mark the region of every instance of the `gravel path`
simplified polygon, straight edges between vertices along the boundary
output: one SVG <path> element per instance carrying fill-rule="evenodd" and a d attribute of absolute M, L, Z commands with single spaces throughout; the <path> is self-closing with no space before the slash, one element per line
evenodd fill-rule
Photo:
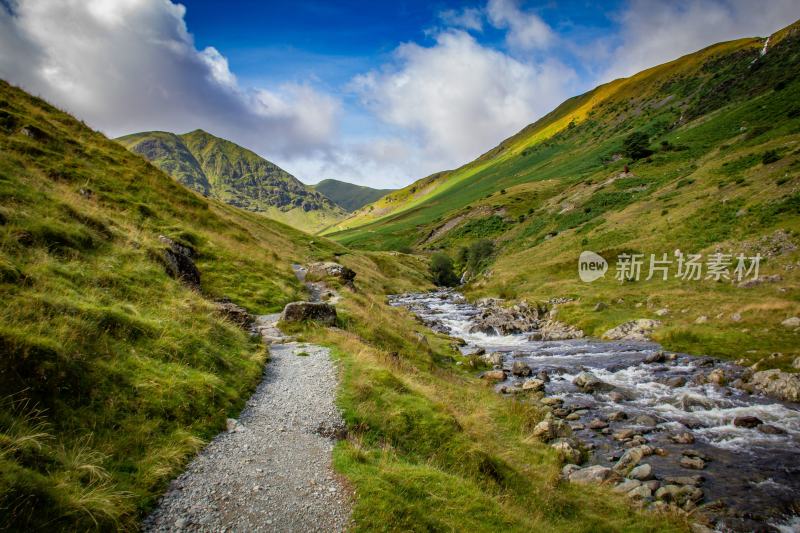
<path fill-rule="evenodd" d="M 172 483 L 156 509 L 142 524 L 145 531 L 341 531 L 349 526 L 352 492 L 332 470 L 331 453 L 336 437 L 343 433 L 344 423 L 334 403 L 336 388 L 336 369 L 327 348 L 293 342 L 282 336 L 274 325 L 278 315 L 260 317 L 256 327 L 270 344 L 270 362 L 266 366 L 264 379 L 248 402 L 237 424 L 214 439 L 192 462 L 184 473 Z"/>

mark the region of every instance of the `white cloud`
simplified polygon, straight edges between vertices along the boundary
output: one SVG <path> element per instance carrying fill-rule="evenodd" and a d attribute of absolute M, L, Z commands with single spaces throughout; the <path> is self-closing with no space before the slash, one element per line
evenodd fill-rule
<path fill-rule="evenodd" d="M 464 8 L 460 10 L 451 9 L 440 12 L 439 17 L 446 26 L 454 28 L 462 28 L 468 30 L 481 32 L 483 28 L 483 15 L 480 9 L 476 8 Z"/>
<path fill-rule="evenodd" d="M 229 68 L 227 59 L 214 47 L 197 50 L 184 21 L 185 8 L 168 0 L 22 0 L 12 3 L 12 14 L 0 5 L 0 76 L 68 110 L 111 136 L 138 131 L 157 129 L 180 132 L 200 128 L 230 139 L 270 157 L 289 158 L 326 147 L 337 130 L 340 105 L 337 100 L 306 85 L 286 85 L 268 89 L 242 88 Z"/>
<path fill-rule="evenodd" d="M 352 84 L 365 105 L 385 122 L 407 132 L 414 132 L 425 158 L 437 164 L 426 169 L 430 172 L 464 163 L 496 145 L 499 141 L 520 129 L 561 101 L 574 76 L 572 71 L 554 60 L 536 64 L 520 61 L 497 50 L 485 47 L 464 31 L 451 30 L 437 34 L 434 46 L 425 47 L 412 43 L 402 45 L 395 51 L 395 61 L 382 69 L 358 76 Z"/>
<path fill-rule="evenodd" d="M 717 42 L 752 36 L 766 36 L 800 17 L 800 3 L 796 0 L 771 0 L 767 2 L 758 2 L 750 0 L 678 0 L 669 2 L 650 0 L 632 0 L 616 18 L 621 27 L 616 39 L 618 44 L 610 48 L 611 60 L 600 76 L 601 81 L 631 75 L 642 70 L 677 58 Z"/>
<path fill-rule="evenodd" d="M 496 28 L 507 29 L 506 41 L 512 49 L 527 50 L 544 49 L 551 45 L 556 39 L 554 32 L 539 16 L 534 13 L 524 11 L 519 8 L 517 0 L 489 0 L 486 8 L 489 20 Z"/>

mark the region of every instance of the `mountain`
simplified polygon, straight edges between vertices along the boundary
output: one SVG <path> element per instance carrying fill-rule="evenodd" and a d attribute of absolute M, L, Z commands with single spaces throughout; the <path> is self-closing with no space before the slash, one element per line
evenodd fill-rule
<path fill-rule="evenodd" d="M 627 78 L 615 80 L 571 99 L 482 156 L 460 168 L 435 174 L 366 206 L 325 232 L 347 246 L 369 249 L 446 250 L 471 280 L 465 289 L 470 296 L 502 296 L 514 299 L 548 300 L 555 297 L 576 300 L 560 308 L 560 315 L 589 334 L 600 335 L 626 319 L 653 318 L 664 324 L 654 337 L 670 348 L 756 361 L 775 351 L 784 355 L 774 363 L 790 368 L 792 355 L 799 355 L 797 337 L 780 322 L 800 313 L 796 296 L 800 217 L 800 22 L 765 38 L 749 38 L 717 44 Z M 669 254 L 676 269 L 674 250 L 709 255 L 718 252 L 764 256 L 759 279 L 744 287 L 702 279 L 619 283 L 615 278 L 615 261 L 620 253 Z M 589 285 L 577 277 L 577 259 L 583 250 L 598 252 L 610 262 L 608 275 Z M 484 252 L 470 261 L 469 247 L 481 240 Z M 599 302 L 609 310 L 594 312 Z"/>
<path fill-rule="evenodd" d="M 345 211 L 322 194 L 303 184 L 293 176 L 274 164 L 251 151 L 201 130 L 196 130 L 182 135 L 165 132 L 146 132 L 127 135 L 116 140 L 127 148 L 141 155 L 181 183 L 205 196 L 217 199 L 238 207 L 260 213 L 303 230 L 314 232 L 324 228 L 345 216 Z"/>
<path fill-rule="evenodd" d="M 314 190 L 320 192 L 343 209 L 349 212 L 355 211 L 365 205 L 373 202 L 393 191 L 393 189 L 375 189 L 370 187 L 357 185 L 332 179 L 326 179 L 313 186 Z"/>

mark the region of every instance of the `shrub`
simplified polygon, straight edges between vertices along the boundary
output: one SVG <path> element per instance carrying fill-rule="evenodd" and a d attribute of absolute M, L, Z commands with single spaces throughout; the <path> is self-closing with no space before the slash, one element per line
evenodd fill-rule
<path fill-rule="evenodd" d="M 630 134 L 623 141 L 623 151 L 626 156 L 634 160 L 645 158 L 652 154 L 652 152 L 649 148 L 649 136 L 643 132 L 638 131 Z"/>
<path fill-rule="evenodd" d="M 766 165 L 777 161 L 781 158 L 777 152 L 775 149 L 771 150 L 765 151 L 762 157 L 762 164 Z"/>
<path fill-rule="evenodd" d="M 457 284 L 459 280 L 453 270 L 453 263 L 450 257 L 443 253 L 436 253 L 431 257 L 430 268 L 433 282 L 438 286 L 453 286 Z"/>

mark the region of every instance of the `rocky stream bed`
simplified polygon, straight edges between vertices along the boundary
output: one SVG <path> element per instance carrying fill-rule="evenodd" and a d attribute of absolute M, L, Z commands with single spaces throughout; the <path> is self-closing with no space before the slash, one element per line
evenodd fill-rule
<path fill-rule="evenodd" d="M 479 356 L 493 368 L 483 373 L 499 393 L 538 400 L 550 411 L 534 431 L 539 438 L 557 448 L 565 458 L 564 478 L 574 483 L 607 483 L 613 491 L 626 493 L 636 504 L 653 507 L 674 506 L 692 515 L 695 531 L 775 531 L 786 533 L 800 530 L 800 405 L 759 393 L 772 385 L 758 383 L 751 369 L 711 358 L 666 352 L 657 344 L 641 340 L 600 341 L 544 320 L 544 309 L 524 308 L 507 317 L 497 304 L 472 305 L 454 291 L 390 296 L 390 305 L 406 307 L 430 328 L 463 340 L 462 353 Z M 572 336 L 581 338 L 554 340 L 532 340 Z"/>

